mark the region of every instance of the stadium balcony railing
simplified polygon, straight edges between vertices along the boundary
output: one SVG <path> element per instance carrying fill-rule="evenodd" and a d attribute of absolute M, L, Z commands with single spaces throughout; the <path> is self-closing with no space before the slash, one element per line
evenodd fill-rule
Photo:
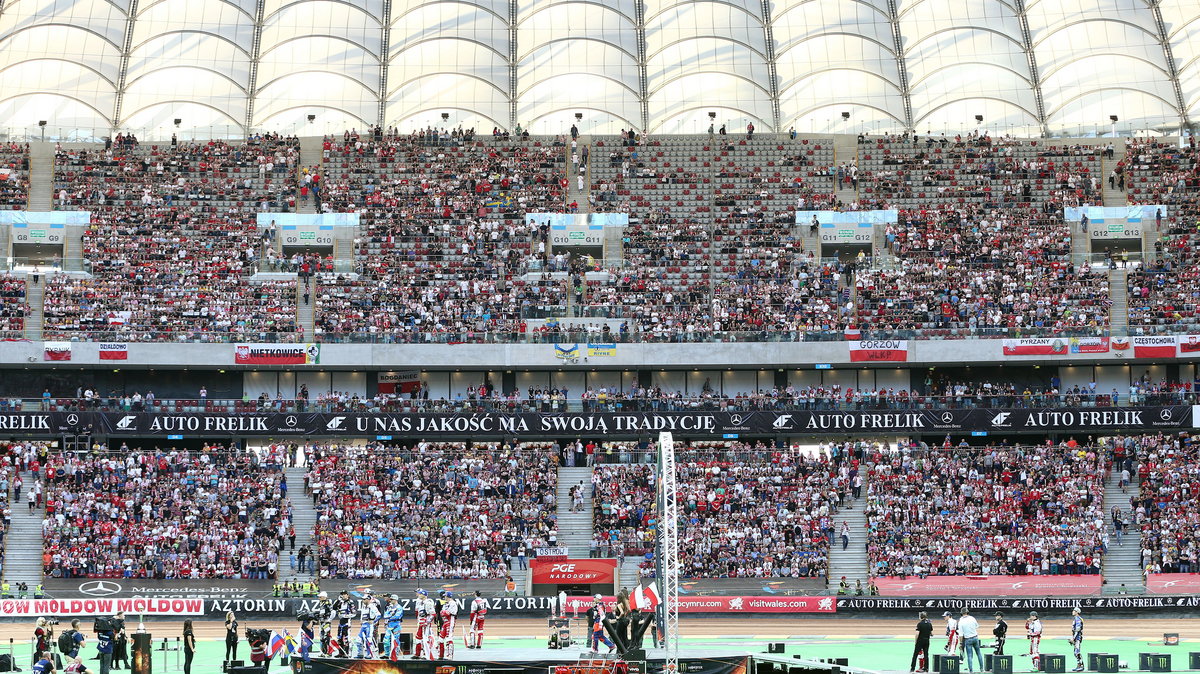
<path fill-rule="evenodd" d="M 170 413 L 297 413 L 347 412 L 381 413 L 584 412 L 823 411 L 1073 407 L 1132 407 L 1195 404 L 1199 396 L 1191 390 L 1158 393 L 1124 394 L 1044 392 L 1001 395 L 917 396 L 890 399 L 864 396 L 848 402 L 843 394 L 833 397 L 691 397 L 579 399 L 540 400 L 516 399 L 449 400 L 399 399 L 386 400 L 354 399 L 343 401 L 277 399 L 261 401 L 255 398 L 231 399 L 210 398 L 176 399 L 156 398 L 152 401 L 134 402 L 130 396 L 101 396 L 90 399 L 54 397 L 46 398 L 0 397 L 0 411 L 76 411 Z"/>

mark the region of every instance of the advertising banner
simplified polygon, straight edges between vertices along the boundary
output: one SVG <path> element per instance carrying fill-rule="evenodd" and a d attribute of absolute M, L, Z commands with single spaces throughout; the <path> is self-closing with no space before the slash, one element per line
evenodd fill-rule
<path fill-rule="evenodd" d="M 590 663 L 581 665 L 578 657 L 579 647 L 564 651 L 559 659 L 516 660 L 486 661 L 457 659 L 451 664 L 442 664 L 438 661 L 406 659 L 397 661 L 381 660 L 354 660 L 313 657 L 310 662 L 303 665 L 303 671 L 309 674 L 491 674 L 499 672 L 506 674 L 578 674 L 582 672 L 612 671 Z M 749 657 L 743 656 L 706 656 L 702 658 L 679 657 L 677 674 L 747 674 Z M 628 672 L 643 674 L 658 674 L 664 670 L 664 659 L 646 660 L 642 671 L 639 663 L 629 663 Z M 293 662 L 299 661 L 299 657 L 294 657 Z"/>
<path fill-rule="evenodd" d="M 904 340 L 864 340 L 864 341 L 848 341 L 851 362 L 904 362 L 908 360 L 908 342 Z"/>
<path fill-rule="evenodd" d="M 534 438 L 563 435 L 607 435 L 637 437 L 668 431 L 685 438 L 719 437 L 730 433 L 767 435 L 878 432 L 936 433 L 986 431 L 1018 431 L 1177 430 L 1193 428 L 1193 407 L 1189 405 L 1164 406 L 1071 408 L 1004 408 L 816 411 L 808 410 L 735 412 L 530 412 L 514 413 L 486 412 L 466 414 L 436 413 L 358 414 L 305 413 L 202 413 L 16 412 L 0 415 L 0 433 L 59 434 L 91 430 L 113 436 L 153 437 L 296 436 L 368 437 L 386 435 L 424 438 L 498 436 Z"/>
<path fill-rule="evenodd" d="M 837 609 L 835 598 L 831 596 L 688 596 L 679 596 L 679 612 L 684 613 L 834 613 Z M 585 613 L 592 604 L 592 600 L 587 597 L 568 597 L 567 602 L 567 613 Z M 615 601 L 615 597 L 608 596 L 601 598 L 606 604 Z"/>
<path fill-rule="evenodd" d="M 837 597 L 838 613 L 862 612 L 867 613 L 903 613 L 913 615 L 919 611 L 956 611 L 966 607 L 977 614 L 986 611 L 1061 611 L 1067 615 L 1076 605 L 1087 613 L 1106 613 L 1135 612 L 1151 609 L 1193 612 L 1200 607 L 1200 596 L 1161 595 L 1145 596 L 1118 595 L 1109 597 L 1096 596 L 1084 597 L 927 597 L 920 598 L 900 597 Z"/>
<path fill-rule="evenodd" d="M 548 560 L 535 558 L 529 562 L 532 585 L 553 584 L 602 584 L 614 582 L 616 571 L 616 559 L 554 559 Z"/>
<path fill-rule="evenodd" d="M 934 596 L 938 595 L 999 597 L 1006 596 L 1069 596 L 1099 594 L 1103 577 L 1097 574 L 1093 575 L 996 576 L 938 576 L 899 578 L 890 577 L 876 579 L 881 595 L 892 596 Z"/>
<path fill-rule="evenodd" d="M 321 345 L 317 343 L 306 343 L 302 344 L 237 344 L 235 348 L 235 364 L 244 365 L 315 365 L 320 364 L 320 351 Z"/>
<path fill-rule="evenodd" d="M 1161 573 L 1149 575 L 1146 585 L 1148 592 L 1158 594 L 1200 594 L 1200 574 L 1184 573 Z"/>
<path fill-rule="evenodd" d="M 48 616 L 65 617 L 111 615 L 121 611 L 134 616 L 199 616 L 205 614 L 205 601 L 201 599 L 100 598 L 77 598 L 73 599 L 10 599 L 0 600 L 0 618 L 30 616 Z"/>

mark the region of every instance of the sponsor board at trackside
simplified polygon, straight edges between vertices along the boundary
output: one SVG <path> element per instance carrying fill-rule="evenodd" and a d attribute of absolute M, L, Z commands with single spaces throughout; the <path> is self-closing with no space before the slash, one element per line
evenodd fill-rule
<path fill-rule="evenodd" d="M 974 612 L 998 610 L 1030 611 L 1051 610 L 1069 611 L 1076 607 L 1089 611 L 1115 611 L 1149 609 L 1200 609 L 1200 596 L 1192 595 L 1182 596 L 1145 595 L 1139 596 L 1089 597 L 934 597 L 930 598 L 908 597 L 837 597 L 837 611 L 892 612 L 910 612 L 926 610 L 959 610 L 966 608 Z"/>
<path fill-rule="evenodd" d="M 76 599 L 10 599 L 0 600 L 0 617 L 41 616 L 87 616 L 110 615 L 121 612 L 133 615 L 172 616 L 200 616 L 205 614 L 205 601 L 200 599 L 101 598 L 78 598 Z"/>
<path fill-rule="evenodd" d="M 181 434 L 186 437 L 269 436 L 373 436 L 383 434 L 427 438 L 477 436 L 542 437 L 564 434 L 601 434 L 633 437 L 667 430 L 691 438 L 716 437 L 728 433 L 775 435 L 790 433 L 812 434 L 853 432 L 1039 431 L 1145 430 L 1193 427 L 1193 408 L 1189 405 L 1164 406 L 1075 408 L 1069 407 L 1037 408 L 984 407 L 968 409 L 922 409 L 749 411 L 745 412 L 517 413 L 486 412 L 470 414 L 422 413 L 400 414 L 251 413 L 243 414 L 172 414 L 84 412 L 25 412 L 0 414 L 0 432 L 50 435 L 90 431 L 115 436 L 158 437 Z"/>

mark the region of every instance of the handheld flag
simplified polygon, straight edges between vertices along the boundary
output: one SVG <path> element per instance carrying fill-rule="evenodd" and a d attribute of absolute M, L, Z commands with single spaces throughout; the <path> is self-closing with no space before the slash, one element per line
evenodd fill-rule
<path fill-rule="evenodd" d="M 272 635 L 269 641 L 267 649 L 270 658 L 274 658 L 285 645 L 285 639 L 277 632 L 272 632 Z"/>

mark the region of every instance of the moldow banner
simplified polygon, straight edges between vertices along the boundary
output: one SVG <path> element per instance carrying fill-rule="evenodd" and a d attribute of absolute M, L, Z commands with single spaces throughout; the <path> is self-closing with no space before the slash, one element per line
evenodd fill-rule
<path fill-rule="evenodd" d="M 444 437 L 547 437 L 603 434 L 628 437 L 650 436 L 666 430 L 688 438 L 721 437 L 728 434 L 767 435 L 892 432 L 931 433 L 1048 431 L 1089 432 L 1100 430 L 1180 430 L 1194 427 L 1192 405 L 1150 407 L 919 409 L 893 409 L 833 411 L 811 410 L 732 412 L 536 413 L 459 413 L 361 414 L 304 413 L 186 414 L 83 412 L 25 412 L 0 414 L 0 433 L 38 436 L 94 432 L 114 436 L 158 437 L 303 436 L 358 437 L 398 436 L 430 439 Z"/>
<path fill-rule="evenodd" d="M 205 613 L 205 601 L 201 599 L 97 598 L 78 598 L 74 599 L 10 599 L 0 600 L 0 618 L 27 616 L 50 616 L 63 617 L 111 615 L 124 611 L 129 617 L 146 616 L 199 616 Z"/>

